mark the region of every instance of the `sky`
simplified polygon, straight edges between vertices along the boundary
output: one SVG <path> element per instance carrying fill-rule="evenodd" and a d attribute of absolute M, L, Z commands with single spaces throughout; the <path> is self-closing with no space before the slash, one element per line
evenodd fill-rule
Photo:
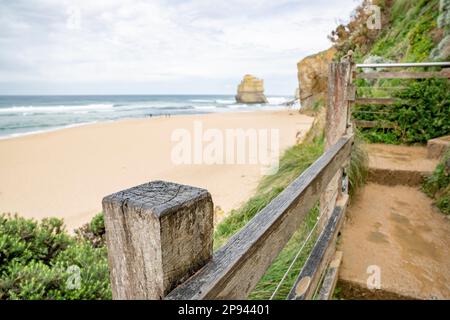
<path fill-rule="evenodd" d="M 146 0 L 0 0 L 0 94 L 226 94 L 235 94 L 237 85 L 247 72 L 265 80 L 266 94 L 293 95 L 297 86 L 297 62 L 307 55 L 329 48 L 331 44 L 326 36 L 341 22 L 348 19 L 352 11 L 360 1 L 352 0 Z"/>

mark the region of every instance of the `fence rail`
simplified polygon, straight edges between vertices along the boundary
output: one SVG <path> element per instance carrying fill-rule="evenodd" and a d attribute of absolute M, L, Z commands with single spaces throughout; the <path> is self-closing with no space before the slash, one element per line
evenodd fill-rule
<path fill-rule="evenodd" d="M 424 62 L 420 63 L 381 63 L 375 64 L 377 63 L 371 64 L 356 64 L 355 67 L 358 68 L 402 68 L 421 67 L 450 67 L 450 62 Z"/>
<path fill-rule="evenodd" d="M 360 104 L 361 105 L 365 104 L 380 105 L 389 105 L 394 103 L 398 100 L 391 98 L 356 98 L 355 101 L 356 104 Z"/>
<path fill-rule="evenodd" d="M 376 128 L 391 129 L 395 128 L 395 124 L 392 123 L 388 121 L 384 121 L 380 120 L 376 121 L 356 120 L 354 120 L 355 125 L 360 128 Z"/>
<path fill-rule="evenodd" d="M 374 79 L 420 79 L 441 78 L 446 79 L 450 78 L 450 73 L 445 70 L 438 72 L 409 72 L 405 71 L 395 72 L 378 72 L 362 73 L 358 73 L 356 77 L 358 79 L 365 79 L 369 80 Z"/>

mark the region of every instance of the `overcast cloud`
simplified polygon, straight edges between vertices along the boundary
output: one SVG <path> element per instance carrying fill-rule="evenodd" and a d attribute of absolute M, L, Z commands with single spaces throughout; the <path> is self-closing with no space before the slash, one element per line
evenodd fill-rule
<path fill-rule="evenodd" d="M 267 94 L 293 94 L 296 86 L 296 63 L 304 56 L 330 47 L 327 36 L 337 24 L 339 19 L 347 19 L 359 0 L 224 0 L 220 1 L 204 0 L 79 0 L 75 1 L 53 0 L 0 0 L 0 94 L 102 94 L 215 93 L 234 94 L 238 83 L 244 74 L 250 73 L 264 79 Z"/>

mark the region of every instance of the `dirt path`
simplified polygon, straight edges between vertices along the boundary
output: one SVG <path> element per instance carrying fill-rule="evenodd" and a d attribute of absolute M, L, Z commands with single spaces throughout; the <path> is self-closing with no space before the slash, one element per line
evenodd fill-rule
<path fill-rule="evenodd" d="M 432 201 L 416 186 L 395 185 L 395 180 L 385 180 L 387 185 L 369 183 L 354 199 L 348 210 L 347 221 L 342 231 L 342 237 L 339 247 L 344 253 L 340 276 L 340 284 L 344 296 L 358 298 L 391 298 L 450 299 L 450 220 L 433 208 Z M 433 163 L 426 159 L 422 149 L 390 146 L 386 148 L 377 145 L 369 147 L 371 168 L 382 168 L 396 173 L 403 171 L 422 172 L 432 170 Z M 374 280 L 374 270 L 379 270 L 381 290 L 367 290 L 367 282 L 369 278 Z"/>

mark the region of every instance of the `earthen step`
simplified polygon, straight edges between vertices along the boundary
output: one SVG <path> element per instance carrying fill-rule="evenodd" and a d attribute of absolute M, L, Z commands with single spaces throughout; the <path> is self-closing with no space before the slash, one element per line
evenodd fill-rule
<path fill-rule="evenodd" d="M 341 237 L 338 249 L 344 252 L 339 277 L 338 287 L 343 298 L 372 299 L 450 299 L 450 221 L 433 207 L 432 200 L 417 188 L 405 186 L 388 186 L 370 183 L 353 198 L 347 212 L 347 220 L 341 231 Z M 378 290 L 371 290 L 367 284 L 375 285 L 378 278 L 380 286 Z"/>
<path fill-rule="evenodd" d="M 385 185 L 399 185 L 416 186 L 420 185 L 425 177 L 431 175 L 438 163 L 438 159 L 429 159 L 428 156 L 427 148 L 419 146 L 405 146 L 378 144 L 371 144 L 367 146 L 369 157 L 369 181 L 375 183 Z"/>

